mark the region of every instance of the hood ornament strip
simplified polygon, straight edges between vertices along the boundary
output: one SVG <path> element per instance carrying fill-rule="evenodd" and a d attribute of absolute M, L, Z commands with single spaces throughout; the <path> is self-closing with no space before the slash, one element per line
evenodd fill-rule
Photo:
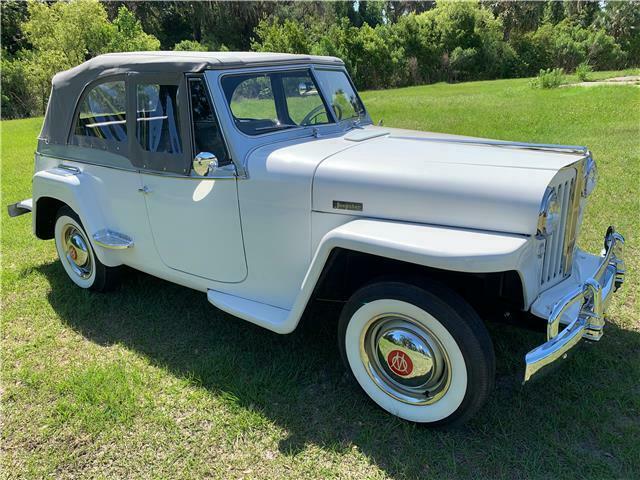
<path fill-rule="evenodd" d="M 510 148 L 531 150 L 554 151 L 559 153 L 582 154 L 589 154 L 588 148 L 584 146 L 545 144 L 527 143 L 504 141 L 473 139 L 438 138 L 398 136 L 390 135 L 389 138 L 407 140 L 422 141 L 438 143 L 445 143 L 469 145 L 477 145 Z"/>

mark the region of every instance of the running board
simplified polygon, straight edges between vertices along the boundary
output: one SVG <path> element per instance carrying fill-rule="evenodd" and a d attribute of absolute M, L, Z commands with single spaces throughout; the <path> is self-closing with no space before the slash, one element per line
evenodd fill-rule
<path fill-rule="evenodd" d="M 278 333 L 289 333 L 289 330 L 284 327 L 291 311 L 263 303 L 254 301 L 213 290 L 208 290 L 207 295 L 208 301 L 219 309 L 237 317 Z"/>
<path fill-rule="evenodd" d="M 134 246 L 134 243 L 132 239 L 126 235 L 106 229 L 102 229 L 94 234 L 93 238 L 96 244 L 104 248 L 117 250 L 130 248 Z"/>

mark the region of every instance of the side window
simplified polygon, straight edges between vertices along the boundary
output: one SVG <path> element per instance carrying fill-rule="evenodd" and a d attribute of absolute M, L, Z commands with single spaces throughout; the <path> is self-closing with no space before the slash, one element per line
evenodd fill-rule
<path fill-rule="evenodd" d="M 307 72 L 299 75 L 285 74 L 282 78 L 284 91 L 286 98 L 289 116 L 294 123 L 298 125 L 308 125 L 325 124 L 329 122 L 326 109 L 317 89 L 315 84 Z"/>
<path fill-rule="evenodd" d="M 203 79 L 199 78 L 191 78 L 189 81 L 189 91 L 191 106 L 191 112 L 194 146 L 194 155 L 203 152 L 209 152 L 215 154 L 221 167 L 231 163 L 225 147 L 221 132 Z"/>
<path fill-rule="evenodd" d="M 111 81 L 97 84 L 85 95 L 80 106 L 74 132 L 78 136 L 90 137 L 119 142 L 126 142 L 127 138 L 126 113 L 126 94 L 124 81 Z"/>
<path fill-rule="evenodd" d="M 222 87 L 237 127 L 246 134 L 255 135 L 302 126 L 325 124 L 330 122 L 327 109 L 318 91 L 317 85 L 308 70 L 297 70 L 262 73 L 253 73 L 245 75 L 230 75 L 222 78 Z"/>
<path fill-rule="evenodd" d="M 230 107 L 238 127 L 246 133 L 253 133 L 254 131 L 267 130 L 271 128 L 278 123 L 278 118 L 275 101 L 272 89 L 270 76 L 265 75 L 254 76 L 241 80 L 234 89 L 230 101 Z"/>
<path fill-rule="evenodd" d="M 136 137 L 143 150 L 155 153 L 182 154 L 182 144 L 180 136 L 180 128 L 178 118 L 177 100 L 178 86 L 147 83 L 139 83 L 136 89 Z"/>

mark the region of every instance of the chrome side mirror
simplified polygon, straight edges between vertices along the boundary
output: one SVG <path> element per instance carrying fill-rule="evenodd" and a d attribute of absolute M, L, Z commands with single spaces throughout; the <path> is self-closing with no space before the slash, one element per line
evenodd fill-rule
<path fill-rule="evenodd" d="M 196 155 L 193 161 L 192 166 L 193 171 L 196 175 L 200 176 L 205 177 L 212 175 L 218 167 L 218 161 L 217 157 L 213 154 L 209 152 L 201 152 Z"/>

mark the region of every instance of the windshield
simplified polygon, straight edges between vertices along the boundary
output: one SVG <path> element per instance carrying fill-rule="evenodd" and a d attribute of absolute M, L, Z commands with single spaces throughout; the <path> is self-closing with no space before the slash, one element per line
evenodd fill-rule
<path fill-rule="evenodd" d="M 357 119 L 364 119 L 365 111 L 364 107 L 359 98 L 348 77 L 343 71 L 329 70 L 316 70 L 315 73 L 323 91 L 328 97 L 327 102 L 335 112 L 335 115 L 338 120 Z"/>
<path fill-rule="evenodd" d="M 257 73 L 229 76 L 222 78 L 222 87 L 236 124 L 241 131 L 250 135 L 254 135 L 301 126 L 318 125 L 330 123 L 330 116 L 323 100 L 319 94 L 316 83 L 307 69 L 283 72 Z"/>

